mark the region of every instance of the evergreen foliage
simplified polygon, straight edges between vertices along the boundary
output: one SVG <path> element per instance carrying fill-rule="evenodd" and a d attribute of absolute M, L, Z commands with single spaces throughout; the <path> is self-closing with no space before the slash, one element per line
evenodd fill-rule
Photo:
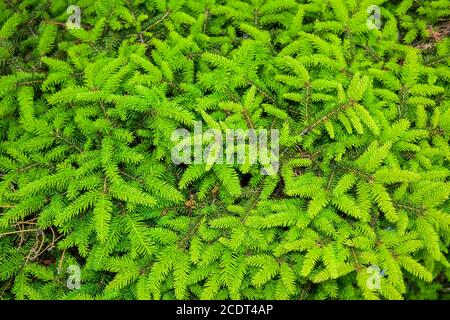
<path fill-rule="evenodd" d="M 322 0 L 83 0 L 73 3 L 63 0 L 0 0 L 0 299 L 449 299 L 450 195 L 450 42 L 447 36 L 432 38 L 450 18 L 450 1 Z M 178 128 L 193 130 L 196 121 L 202 121 L 204 129 L 280 129 L 280 169 L 277 175 L 262 175 L 259 163 L 174 165 L 171 158 L 172 132 Z M 66 29 L 67 7 L 72 4 L 81 7 L 81 28 Z M 366 24 L 370 4 L 381 7 L 382 29 L 369 29 Z M 67 288 L 68 266 L 80 266 L 81 286 L 76 291 Z M 368 288 L 368 266 L 377 265 L 383 272 L 378 290 Z"/>

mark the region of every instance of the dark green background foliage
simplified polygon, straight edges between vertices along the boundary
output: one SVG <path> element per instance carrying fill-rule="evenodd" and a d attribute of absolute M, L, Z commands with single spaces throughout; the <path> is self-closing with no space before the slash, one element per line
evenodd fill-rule
<path fill-rule="evenodd" d="M 34 0 L 1 0 L 0 7 L 0 299 L 445 299 L 449 297 L 450 158 L 449 39 L 450 1 L 318 0 L 170 0 L 81 0 L 77 2 Z M 176 127 L 192 130 L 195 121 L 203 121 L 203 128 L 280 129 L 280 170 L 278 175 L 262 176 L 259 164 L 174 165 L 171 160 L 171 134 Z M 70 3 L 80 6 L 82 30 L 65 28 Z M 370 30 L 366 24 L 368 6 L 381 6 L 382 28 Z M 71 291 L 66 285 L 69 265 L 81 267 L 81 288 Z M 370 290 L 366 284 L 371 264 L 383 270 L 380 290 Z"/>

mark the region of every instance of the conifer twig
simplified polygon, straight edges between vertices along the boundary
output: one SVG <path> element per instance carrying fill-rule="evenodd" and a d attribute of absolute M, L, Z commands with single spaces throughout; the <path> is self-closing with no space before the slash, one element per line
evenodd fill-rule
<path fill-rule="evenodd" d="M 40 229 L 24 229 L 22 230 L 14 231 L 2 233 L 0 233 L 0 237 L 7 235 L 16 234 L 20 234 L 26 232 L 31 232 L 40 231 Z"/>
<path fill-rule="evenodd" d="M 169 16 L 170 12 L 171 14 L 170 10 L 167 10 L 162 17 L 152 24 L 142 31 L 142 33 L 146 32 L 150 29 L 154 27 L 160 23 Z"/>

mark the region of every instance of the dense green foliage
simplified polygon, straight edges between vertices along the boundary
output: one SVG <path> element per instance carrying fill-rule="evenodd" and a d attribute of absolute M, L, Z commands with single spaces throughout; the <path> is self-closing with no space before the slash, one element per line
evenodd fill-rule
<path fill-rule="evenodd" d="M 59 0 L 0 0 L 0 299 L 448 299 L 450 227 L 450 163 L 449 40 L 445 31 L 450 19 L 450 0 L 307 0 L 81 0 L 75 3 Z M 192 129 L 197 120 L 206 128 L 275 128 L 280 130 L 280 169 L 277 175 L 261 175 L 260 164 L 173 165 L 171 133 L 178 128 Z M 369 29 L 366 23 L 370 4 L 381 7 L 382 29 Z M 69 4 L 81 7 L 81 29 L 66 29 Z M 70 291 L 66 284 L 69 265 L 81 266 L 81 287 Z M 373 290 L 366 285 L 371 264 L 383 270 L 379 289 Z"/>

